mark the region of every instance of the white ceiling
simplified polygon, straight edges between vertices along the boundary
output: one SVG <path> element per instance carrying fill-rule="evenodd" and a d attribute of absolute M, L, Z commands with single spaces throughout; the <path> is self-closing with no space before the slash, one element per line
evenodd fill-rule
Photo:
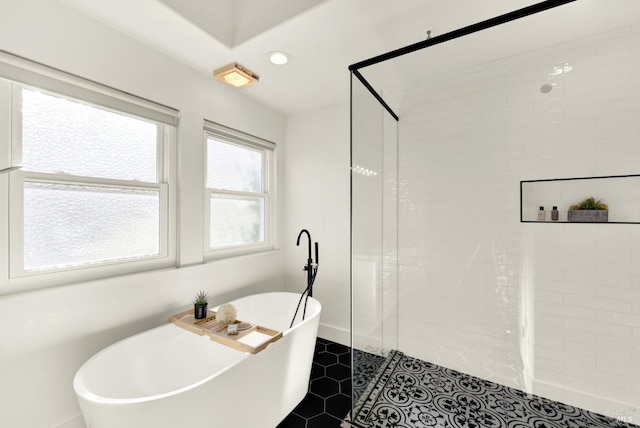
<path fill-rule="evenodd" d="M 427 29 L 435 36 L 511 11 L 540 2 L 537 0 L 193 0 L 59 0 L 210 77 L 213 70 L 231 62 L 237 62 L 260 76 L 260 83 L 238 91 L 286 114 L 305 110 L 347 99 L 349 95 L 348 65 L 425 39 Z M 570 4 L 527 20 L 528 25 L 514 24 L 491 31 L 487 36 L 439 46 L 440 55 L 434 55 L 426 65 L 424 56 L 417 54 L 404 58 L 402 68 L 390 63 L 362 71 L 375 86 L 387 84 L 385 77 L 412 79 L 418 75 L 485 61 L 553 44 L 567 39 L 605 31 L 640 19 L 640 0 L 578 0 Z M 276 66 L 269 63 L 265 55 L 272 50 L 285 50 L 293 59 L 285 66 Z M 223 84 L 212 77 L 211 85 Z"/>
<path fill-rule="evenodd" d="M 168 6 L 216 39 L 231 48 L 235 47 L 268 30 L 327 0 L 266 0 L 159 0 Z"/>

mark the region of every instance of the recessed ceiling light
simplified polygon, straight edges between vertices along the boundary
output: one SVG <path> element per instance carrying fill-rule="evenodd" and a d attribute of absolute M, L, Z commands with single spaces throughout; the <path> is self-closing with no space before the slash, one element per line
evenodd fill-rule
<path fill-rule="evenodd" d="M 267 54 L 267 56 L 269 60 L 272 64 L 279 65 L 283 65 L 287 63 L 289 61 L 290 57 L 287 53 L 280 51 L 272 51 Z"/>
<path fill-rule="evenodd" d="M 235 63 L 231 63 L 214 71 L 214 76 L 220 80 L 228 84 L 237 88 L 248 86 L 258 81 L 259 77 L 250 71 Z"/>

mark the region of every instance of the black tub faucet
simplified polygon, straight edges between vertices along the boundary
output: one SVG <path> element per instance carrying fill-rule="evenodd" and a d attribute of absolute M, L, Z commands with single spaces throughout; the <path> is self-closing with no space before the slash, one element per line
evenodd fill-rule
<path fill-rule="evenodd" d="M 312 296 L 312 288 L 319 261 L 319 257 L 318 244 L 319 243 L 315 242 L 315 250 L 316 258 L 314 263 L 312 255 L 312 249 L 311 244 L 312 240 L 310 234 L 307 229 L 302 229 L 298 235 L 296 245 L 299 246 L 300 244 L 300 239 L 304 233 L 306 234 L 308 239 L 308 255 L 307 262 L 303 269 L 307 272 L 307 280 L 308 292 L 309 296 Z"/>

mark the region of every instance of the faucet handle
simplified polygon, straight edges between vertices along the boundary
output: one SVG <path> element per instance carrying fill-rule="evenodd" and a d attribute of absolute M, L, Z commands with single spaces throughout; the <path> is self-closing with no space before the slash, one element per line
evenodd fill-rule
<path fill-rule="evenodd" d="M 318 242 L 315 242 L 315 246 L 316 262 L 316 268 L 319 263 L 319 249 Z"/>

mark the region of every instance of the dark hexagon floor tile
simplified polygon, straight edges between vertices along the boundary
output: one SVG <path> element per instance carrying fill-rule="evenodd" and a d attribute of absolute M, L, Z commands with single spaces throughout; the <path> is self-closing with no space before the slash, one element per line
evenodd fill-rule
<path fill-rule="evenodd" d="M 326 413 L 317 416 L 313 418 L 308 420 L 306 428 L 339 428 L 341 424 L 341 420 L 330 415 Z"/>
<path fill-rule="evenodd" d="M 342 394 L 338 394 L 326 399 L 326 405 L 325 403 L 326 412 L 337 418 L 342 419 L 346 416 L 351 409 L 351 401 L 350 396 Z"/>
<path fill-rule="evenodd" d="M 302 401 L 292 412 L 307 419 L 308 419 L 317 415 L 325 412 L 325 400 L 321 397 L 312 393 L 308 393 Z"/>
<path fill-rule="evenodd" d="M 352 384 L 351 377 L 340 382 L 340 393 L 348 395 L 352 395 Z"/>
<path fill-rule="evenodd" d="M 347 354 L 349 353 L 349 349 L 347 346 L 336 343 L 330 343 L 326 345 L 326 351 L 332 353 L 336 355 Z"/>
<path fill-rule="evenodd" d="M 314 362 L 312 365 L 311 374 L 311 380 L 323 377 L 326 375 L 325 367 L 319 364 Z"/>
<path fill-rule="evenodd" d="M 305 397 L 291 413 L 276 428 L 338 428 L 345 415 L 349 412 L 351 405 L 351 376 L 350 369 L 351 357 L 349 347 L 321 338 L 317 338 L 310 379 L 309 391 Z"/>
<path fill-rule="evenodd" d="M 339 393 L 340 388 L 339 383 L 335 380 L 325 377 L 321 377 L 323 378 L 313 380 L 310 387 L 310 391 L 320 396 L 321 397 L 326 398 Z"/>
<path fill-rule="evenodd" d="M 351 371 L 349 367 L 339 364 L 334 364 L 326 367 L 325 371 L 325 375 L 330 378 L 340 381 L 345 380 L 351 377 Z"/>
<path fill-rule="evenodd" d="M 324 366 L 328 366 L 334 364 L 338 362 L 337 358 L 339 358 L 335 355 L 327 352 L 319 352 L 314 359 L 315 362 Z"/>
<path fill-rule="evenodd" d="M 293 413 L 291 413 L 275 428 L 306 428 L 307 420 Z"/>

